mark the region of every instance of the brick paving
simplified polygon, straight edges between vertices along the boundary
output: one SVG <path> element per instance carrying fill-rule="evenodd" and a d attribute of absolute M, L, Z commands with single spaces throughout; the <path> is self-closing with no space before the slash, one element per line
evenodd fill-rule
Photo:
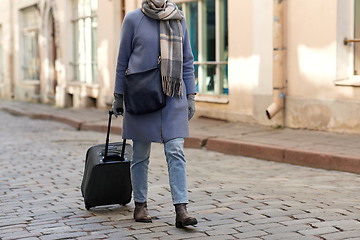
<path fill-rule="evenodd" d="M 178 230 L 174 225 L 175 216 L 169 189 L 166 163 L 161 144 L 153 144 L 152 148 L 149 177 L 149 211 L 153 218 L 153 224 L 136 223 L 133 219 L 133 202 L 125 206 L 115 205 L 94 208 L 89 211 L 85 210 L 80 188 L 86 151 L 90 146 L 105 142 L 105 133 L 91 131 L 79 131 L 70 125 L 54 121 L 42 120 L 14 116 L 0 110 L 0 144 L 2 151 L 0 158 L 0 239 L 176 239 L 267 239 L 360 239 L 360 176 L 352 173 L 323 170 L 220 153 L 203 149 L 186 148 L 188 179 L 190 204 L 188 206 L 189 212 L 198 218 L 198 226 Z M 120 135 L 112 134 L 111 141 L 120 141 Z"/>
<path fill-rule="evenodd" d="M 185 147 L 198 149 L 205 148 L 209 150 L 230 154 L 256 158 L 260 159 L 325 169 L 350 172 L 360 174 L 360 135 L 345 133 L 336 133 L 317 131 L 312 131 L 304 129 L 277 128 L 237 122 L 228 122 L 204 118 L 196 115 L 190 122 L 190 138 L 186 139 L 185 143 Z M 107 128 L 107 110 L 101 109 L 87 109 L 59 108 L 49 105 L 4 100 L 0 98 L 0 110 L 4 110 L 18 116 L 27 116 L 34 119 L 46 119 L 65 123 L 79 130 L 88 130 L 104 132 Z M 117 122 L 115 120 L 111 131 L 120 134 L 122 130 L 121 122 L 121 116 Z"/>

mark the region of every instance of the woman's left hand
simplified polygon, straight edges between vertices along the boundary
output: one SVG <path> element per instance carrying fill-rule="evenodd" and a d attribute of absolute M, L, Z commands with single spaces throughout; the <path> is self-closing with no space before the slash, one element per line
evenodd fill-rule
<path fill-rule="evenodd" d="M 187 94 L 188 110 L 188 120 L 189 120 L 194 116 L 195 112 L 195 95 L 193 94 L 189 94 L 188 96 Z"/>

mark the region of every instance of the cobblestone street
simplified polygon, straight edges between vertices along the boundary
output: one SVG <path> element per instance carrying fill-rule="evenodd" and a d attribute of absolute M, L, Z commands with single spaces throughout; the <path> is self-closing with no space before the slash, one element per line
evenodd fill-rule
<path fill-rule="evenodd" d="M 85 209 L 80 190 L 86 150 L 93 145 L 103 143 L 106 137 L 104 133 L 88 131 L 79 131 L 63 123 L 13 116 L 0 110 L 0 144 L 1 148 L 0 163 L 0 239 L 171 239 L 293 239 L 324 239 L 328 240 L 343 239 L 360 239 L 360 175 L 343 172 L 329 171 L 235 156 L 204 150 L 186 148 L 188 183 L 190 203 L 188 207 L 189 213 L 199 220 L 198 226 L 178 230 L 174 225 L 175 217 L 169 189 L 166 162 L 161 144 L 153 144 L 150 164 L 149 185 L 149 211 L 154 223 L 136 223 L 133 219 L 133 202 L 125 206 L 116 205 L 94 208 L 89 211 Z M 112 134 L 109 141 L 121 141 L 120 135 Z"/>

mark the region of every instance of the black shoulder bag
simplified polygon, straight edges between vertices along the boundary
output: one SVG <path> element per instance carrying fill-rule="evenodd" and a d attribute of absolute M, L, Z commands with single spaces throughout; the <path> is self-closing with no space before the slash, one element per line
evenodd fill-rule
<path fill-rule="evenodd" d="M 124 89 L 124 99 L 126 111 L 131 114 L 144 114 L 153 112 L 161 109 L 166 106 L 166 96 L 163 92 L 162 86 L 160 61 L 161 63 L 160 40 L 159 21 L 157 22 L 158 32 L 158 59 L 157 66 L 153 68 L 141 72 L 133 73 L 128 74 L 128 69 L 125 74 Z"/>

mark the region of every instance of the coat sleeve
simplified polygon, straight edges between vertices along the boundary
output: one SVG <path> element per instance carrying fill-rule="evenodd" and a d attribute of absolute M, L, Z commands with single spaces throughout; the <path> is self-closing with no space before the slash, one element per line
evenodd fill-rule
<path fill-rule="evenodd" d="M 129 60 L 131 55 L 133 46 L 132 45 L 134 33 L 133 20 L 132 22 L 131 17 L 129 14 L 125 16 L 122 26 L 120 34 L 120 39 L 118 55 L 117 61 L 115 81 L 114 93 L 123 94 L 124 92 L 124 80 L 125 72 L 128 67 Z"/>
<path fill-rule="evenodd" d="M 184 18 L 182 21 L 182 25 L 184 33 L 183 38 L 183 78 L 185 85 L 187 94 L 196 93 L 195 79 L 194 68 L 193 61 L 194 63 L 194 58 L 192 52 L 188 33 L 187 26 Z"/>

